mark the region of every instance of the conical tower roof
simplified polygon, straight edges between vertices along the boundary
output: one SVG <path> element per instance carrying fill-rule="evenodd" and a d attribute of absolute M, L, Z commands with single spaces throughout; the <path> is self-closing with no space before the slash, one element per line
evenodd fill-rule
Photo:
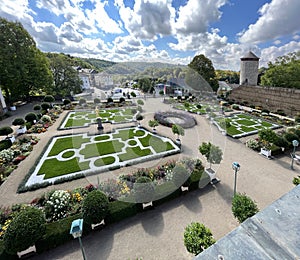
<path fill-rule="evenodd" d="M 249 51 L 245 56 L 240 59 L 243 60 L 259 60 L 259 56 L 258 58 L 253 52 Z"/>

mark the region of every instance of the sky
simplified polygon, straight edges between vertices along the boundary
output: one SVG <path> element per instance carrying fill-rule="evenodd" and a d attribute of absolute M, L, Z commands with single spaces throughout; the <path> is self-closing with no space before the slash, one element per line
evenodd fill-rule
<path fill-rule="evenodd" d="M 240 59 L 250 50 L 260 58 L 260 67 L 267 66 L 267 62 L 274 61 L 278 57 L 300 49 L 300 24 L 299 20 L 300 0 L 0 0 L 0 16 L 12 21 L 19 21 L 35 40 L 39 49 L 45 52 L 62 52 L 76 57 L 97 58 L 116 62 L 135 61 L 164 62 L 176 64 L 189 64 L 196 55 L 203 54 L 211 60 L 215 69 L 219 69 L 239 71 Z"/>

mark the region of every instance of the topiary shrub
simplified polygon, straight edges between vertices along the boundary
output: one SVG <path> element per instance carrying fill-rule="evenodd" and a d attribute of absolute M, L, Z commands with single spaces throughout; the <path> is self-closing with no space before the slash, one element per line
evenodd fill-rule
<path fill-rule="evenodd" d="M 34 105 L 33 110 L 37 111 L 41 110 L 41 106 L 37 104 L 38 105 Z"/>
<path fill-rule="evenodd" d="M 295 134 L 291 132 L 286 132 L 284 135 L 284 137 L 287 141 L 291 143 L 294 139 L 295 140 L 300 141 L 300 138 Z"/>
<path fill-rule="evenodd" d="M 120 103 L 124 103 L 125 102 L 125 98 L 123 97 L 122 96 L 119 100 Z"/>
<path fill-rule="evenodd" d="M 64 105 L 67 105 L 71 103 L 72 102 L 68 99 L 64 99 L 63 102 Z"/>
<path fill-rule="evenodd" d="M 107 103 L 113 103 L 113 99 L 110 97 L 108 98 L 107 99 Z"/>
<path fill-rule="evenodd" d="M 43 103 L 42 102 L 41 107 L 43 110 L 48 110 L 50 107 L 49 103 Z"/>
<path fill-rule="evenodd" d="M 101 100 L 99 98 L 95 98 L 94 100 L 94 104 L 97 105 L 101 103 Z"/>
<path fill-rule="evenodd" d="M 132 97 L 136 97 L 136 93 L 133 91 L 130 93 Z"/>
<path fill-rule="evenodd" d="M 31 207 L 28 207 L 22 210 L 13 218 L 6 231 L 3 239 L 6 252 L 10 254 L 15 254 L 26 249 L 31 246 L 33 246 L 36 242 L 42 238 L 45 233 L 45 218 L 43 212 L 39 209 Z"/>
<path fill-rule="evenodd" d="M 12 143 L 10 139 L 4 139 L 6 140 L 1 140 L 0 143 L 0 151 L 10 148 L 12 145 Z"/>
<path fill-rule="evenodd" d="M 52 121 L 50 116 L 48 115 L 44 115 L 41 117 L 41 121 L 45 123 L 51 123 Z"/>
<path fill-rule="evenodd" d="M 190 174 L 186 168 L 185 169 L 184 165 L 177 164 L 173 169 L 173 173 L 172 180 L 174 183 L 176 187 L 184 186 L 188 186 L 189 184 L 189 178 Z"/>
<path fill-rule="evenodd" d="M 28 112 L 25 116 L 25 120 L 28 122 L 29 122 L 33 123 L 35 119 L 36 121 L 37 119 L 37 115 L 35 113 L 31 112 L 29 114 Z"/>
<path fill-rule="evenodd" d="M 138 101 L 137 99 L 137 104 L 142 106 L 143 104 L 144 106 L 144 101 L 140 99 Z"/>
<path fill-rule="evenodd" d="M 139 203 L 146 203 L 152 201 L 154 197 L 155 193 L 154 185 L 151 180 L 150 178 L 143 176 L 138 178 L 137 177 L 136 181 L 133 186 L 133 192 L 135 199 L 136 202 Z"/>
<path fill-rule="evenodd" d="M 13 122 L 12 121 L 12 125 L 16 126 L 20 125 L 24 125 L 25 124 L 25 120 L 22 118 L 15 118 Z"/>
<path fill-rule="evenodd" d="M 13 129 L 12 128 L 8 126 L 3 126 L 5 127 L 0 127 L 0 136 L 4 136 L 4 135 L 8 136 L 9 134 L 13 133 Z"/>
<path fill-rule="evenodd" d="M 51 103 L 55 101 L 55 98 L 51 95 L 46 95 L 44 98 L 44 102 L 46 102 Z"/>
<path fill-rule="evenodd" d="M 196 222 L 193 222 L 185 228 L 184 235 L 184 244 L 186 247 L 187 251 L 194 254 L 194 255 L 198 255 L 200 253 L 205 249 L 209 247 L 216 242 L 214 238 L 213 237 L 211 230 L 204 225 L 200 223 Z"/>
<path fill-rule="evenodd" d="M 240 223 L 244 222 L 247 218 L 251 217 L 256 214 L 259 210 L 255 202 L 249 197 L 244 194 L 237 193 L 233 198 L 232 203 L 232 210 L 234 217 L 238 219 L 239 223 Z"/>
<path fill-rule="evenodd" d="M 108 206 L 109 202 L 107 196 L 99 190 L 95 190 L 89 193 L 88 193 L 86 197 L 83 202 L 83 206 L 82 209 L 84 222 L 88 223 L 89 224 L 94 224 L 99 223 L 107 216 L 108 212 Z"/>

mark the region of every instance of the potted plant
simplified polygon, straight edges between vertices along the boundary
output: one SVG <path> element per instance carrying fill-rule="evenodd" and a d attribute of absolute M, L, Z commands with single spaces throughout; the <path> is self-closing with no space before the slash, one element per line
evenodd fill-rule
<path fill-rule="evenodd" d="M 182 127 L 179 125 L 173 124 L 172 126 L 172 130 L 173 134 L 177 135 L 176 142 L 178 146 L 181 146 L 181 141 L 179 137 L 182 136 L 184 136 L 185 133 L 183 127 Z"/>
<path fill-rule="evenodd" d="M 156 128 L 159 124 L 157 120 L 150 120 L 148 123 L 149 126 L 152 127 L 153 131 L 153 133 L 156 133 Z"/>
<path fill-rule="evenodd" d="M 258 133 L 259 138 L 263 146 L 261 149 L 260 154 L 265 156 L 268 158 L 272 157 L 271 156 L 271 149 L 270 149 L 273 143 L 277 141 L 278 137 L 277 135 L 272 129 L 264 128 L 265 129 L 261 129 Z"/>
<path fill-rule="evenodd" d="M 217 146 L 214 145 L 209 142 L 208 143 L 204 142 L 199 147 L 199 152 L 206 157 L 206 158 L 210 165 L 209 164 L 209 168 L 205 169 L 205 171 L 210 177 L 211 181 L 212 181 L 217 178 L 215 178 L 216 172 L 212 169 L 211 165 L 214 164 L 218 164 L 221 162 L 223 154 L 221 149 Z"/>

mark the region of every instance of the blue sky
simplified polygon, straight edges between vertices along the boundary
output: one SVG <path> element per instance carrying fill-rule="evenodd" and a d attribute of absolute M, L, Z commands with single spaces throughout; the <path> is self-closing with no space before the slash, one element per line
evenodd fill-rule
<path fill-rule="evenodd" d="M 260 66 L 267 66 L 267 62 L 272 61 L 277 57 L 300 49 L 300 26 L 298 15 L 300 8 L 300 0 L 150 0 L 0 0 L 0 16 L 13 21 L 20 21 L 36 41 L 38 48 L 45 52 L 63 52 L 74 56 L 85 57 L 91 57 L 119 62 L 126 61 L 156 61 L 180 64 L 188 64 L 196 54 L 202 54 L 211 59 L 215 68 L 220 69 L 239 70 L 240 57 L 250 50 L 260 57 Z"/>

